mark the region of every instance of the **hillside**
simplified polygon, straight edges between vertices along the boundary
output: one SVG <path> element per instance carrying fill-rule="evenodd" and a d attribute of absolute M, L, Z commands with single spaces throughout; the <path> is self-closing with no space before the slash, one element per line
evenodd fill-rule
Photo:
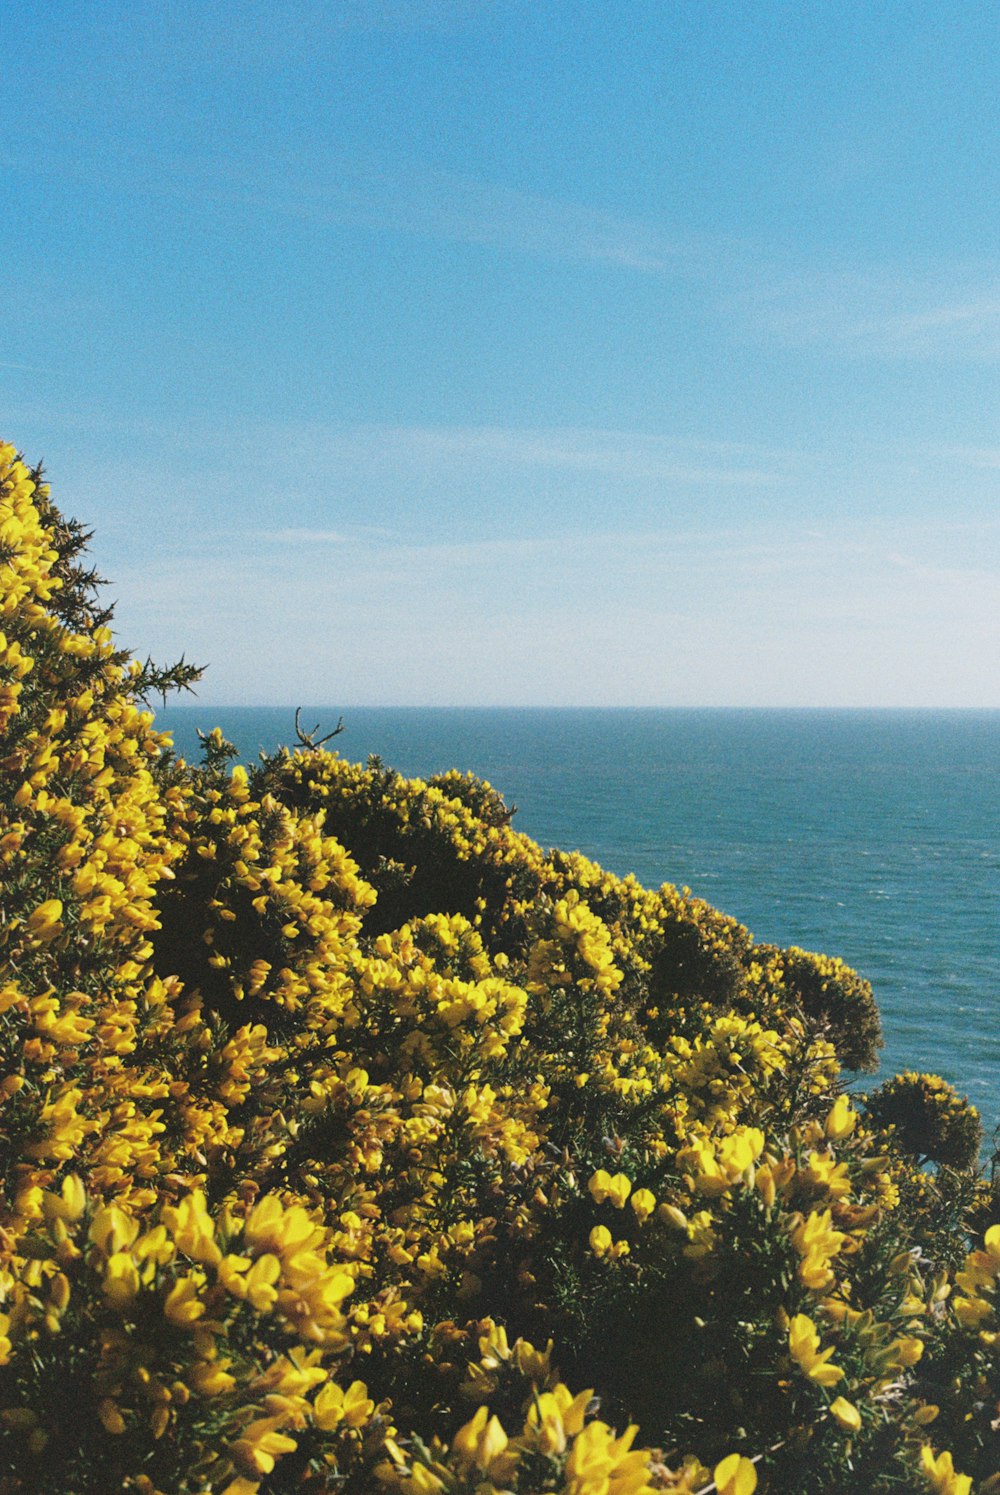
<path fill-rule="evenodd" d="M 936 1076 L 901 1075 L 860 1100 L 843 1092 L 847 1072 L 874 1068 L 881 1034 L 870 986 L 838 959 L 760 944 L 734 920 L 669 884 L 655 891 L 521 836 L 497 791 L 462 773 L 408 781 L 375 760 L 356 766 L 307 740 L 245 768 L 216 731 L 197 766 L 178 760 L 146 704 L 153 692 L 194 683 L 188 665 L 160 670 L 118 649 L 85 556 L 86 534 L 53 506 L 46 486 L 9 446 L 0 448 L 0 1160 L 0 1495 L 287 1495 L 292 1492 L 637 1495 L 649 1490 L 770 1492 L 998 1491 L 1000 1213 L 977 1165 L 981 1129 L 974 1109 Z"/>

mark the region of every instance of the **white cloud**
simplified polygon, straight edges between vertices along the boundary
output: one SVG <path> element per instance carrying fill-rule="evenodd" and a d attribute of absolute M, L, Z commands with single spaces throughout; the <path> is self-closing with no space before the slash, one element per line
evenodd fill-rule
<path fill-rule="evenodd" d="M 255 557 L 200 556 L 117 573 L 121 635 L 164 659 L 183 652 L 212 666 L 201 692 L 205 701 L 257 703 L 309 700 L 362 704 L 1000 705 L 1000 543 L 927 525 L 908 534 L 905 552 L 892 545 L 892 526 L 872 522 L 848 535 L 818 529 L 809 535 L 749 522 L 726 533 L 688 531 L 423 544 L 372 536 L 345 554 L 336 546 L 265 548 Z"/>
<path fill-rule="evenodd" d="M 981 471 L 993 471 L 1000 470 L 1000 447 L 939 446 L 928 448 L 929 454 L 944 460 L 966 465 Z"/>
<path fill-rule="evenodd" d="M 293 545 L 343 545 L 349 543 L 351 537 L 346 532 L 291 527 L 263 533 L 262 540 Z"/>
<path fill-rule="evenodd" d="M 28 363 L 5 360 L 0 360 L 0 369 L 16 372 L 23 372 L 45 376 L 56 376 L 64 371 Z"/>
<path fill-rule="evenodd" d="M 869 358 L 992 361 L 1000 356 L 1000 266 L 989 264 L 978 266 L 940 264 L 916 270 L 884 265 L 832 271 L 820 267 L 785 273 L 773 266 L 747 273 L 742 286 L 729 293 L 728 301 L 734 314 L 749 331 L 796 345 L 819 345 L 832 355 Z"/>
<path fill-rule="evenodd" d="M 761 489 L 779 486 L 811 461 L 804 453 L 721 442 L 694 441 L 638 432 L 575 427 L 545 428 L 462 425 L 353 425 L 283 424 L 266 433 L 268 441 L 283 452 L 286 460 L 312 492 L 358 479 L 379 484 L 384 492 L 394 485 L 419 483 L 445 497 L 454 485 L 502 481 L 512 493 L 525 478 L 544 479 L 547 474 L 577 484 L 581 495 L 588 479 L 611 480 L 634 485 L 651 485 L 664 495 L 689 487 L 718 490 Z M 230 437 L 215 437 L 233 458 L 239 456 L 245 437 L 236 431 Z"/>
<path fill-rule="evenodd" d="M 368 163 L 359 158 L 282 156 L 259 157 L 241 162 L 231 156 L 153 154 L 125 149 L 93 159 L 26 141 L 19 147 L 0 152 L 0 165 L 11 170 L 83 182 L 117 193 L 143 193 L 252 208 L 256 215 L 395 231 L 432 239 L 497 246 L 511 252 L 597 263 L 653 274 L 685 273 L 703 260 L 709 248 L 705 240 L 675 233 L 654 222 L 585 203 L 517 189 L 502 182 L 427 167 L 413 160 L 387 168 L 382 159 Z"/>
<path fill-rule="evenodd" d="M 355 432 L 349 441 L 368 440 L 373 451 L 393 452 L 406 460 L 455 460 L 489 466 L 519 466 L 590 472 L 631 479 L 655 479 L 685 483 L 766 485 L 778 480 L 774 467 L 733 465 L 732 458 L 750 455 L 749 449 L 731 445 L 691 442 L 633 432 L 579 428 L 527 429 L 470 426 L 454 427 L 369 428 Z M 757 460 L 772 458 L 774 454 L 756 453 Z"/>
<path fill-rule="evenodd" d="M 822 348 L 830 356 L 895 360 L 928 359 L 991 361 L 1000 356 L 1000 262 L 931 261 L 916 265 L 869 260 L 839 266 L 816 258 L 795 265 L 784 246 L 690 231 L 676 223 L 514 187 L 502 181 L 433 168 L 401 153 L 390 166 L 383 156 L 275 155 L 243 159 L 121 150 L 88 160 L 72 149 L 34 143 L 28 133 L 0 154 L 0 166 L 79 182 L 117 194 L 145 193 L 209 204 L 247 207 L 253 214 L 499 248 L 508 253 L 596 264 L 667 280 L 682 280 L 701 295 L 703 317 L 758 339 Z M 390 0 L 360 0 L 342 15 L 365 25 L 398 24 L 407 8 Z M 428 22 L 474 7 L 428 0 L 418 8 Z"/>

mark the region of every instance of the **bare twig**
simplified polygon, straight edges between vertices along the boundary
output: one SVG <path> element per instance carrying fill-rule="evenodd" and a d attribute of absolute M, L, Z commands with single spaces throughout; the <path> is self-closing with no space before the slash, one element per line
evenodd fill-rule
<path fill-rule="evenodd" d="M 297 739 L 302 746 L 310 750 L 317 750 L 345 730 L 342 716 L 338 721 L 337 726 L 329 733 L 317 740 L 315 734 L 319 731 L 320 723 L 316 724 L 311 732 L 304 732 L 300 725 L 301 706 L 295 711 L 295 730 Z"/>

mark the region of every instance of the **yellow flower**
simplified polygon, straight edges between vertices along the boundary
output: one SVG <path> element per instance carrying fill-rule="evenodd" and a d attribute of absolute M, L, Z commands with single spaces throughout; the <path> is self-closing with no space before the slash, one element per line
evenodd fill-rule
<path fill-rule="evenodd" d="M 207 1265 L 216 1266 L 222 1261 L 222 1253 L 214 1237 L 214 1223 L 208 1213 L 203 1190 L 195 1189 L 176 1206 L 166 1206 L 162 1212 L 163 1223 L 170 1230 L 178 1249 L 192 1259 Z"/>
<path fill-rule="evenodd" d="M 667 1203 L 661 1203 L 656 1211 L 658 1219 L 674 1230 L 685 1233 L 688 1231 L 689 1223 L 688 1219 L 684 1212 L 675 1205 Z"/>
<path fill-rule="evenodd" d="M 356 1428 L 365 1424 L 371 1417 L 374 1410 L 374 1401 L 368 1397 L 366 1386 L 360 1381 L 355 1381 L 345 1390 L 332 1381 L 326 1384 L 318 1393 L 313 1404 L 313 1422 L 323 1430 L 327 1432 L 341 1422 Z"/>
<path fill-rule="evenodd" d="M 622 1209 L 628 1199 L 631 1189 L 631 1182 L 623 1173 L 609 1175 L 605 1169 L 595 1171 L 588 1184 L 588 1188 L 595 1202 L 599 1204 L 608 1199 L 616 1208 Z"/>
<path fill-rule="evenodd" d="M 268 1195 L 259 1201 L 248 1217 L 244 1231 L 244 1239 L 248 1247 L 258 1252 L 270 1251 L 280 1256 L 311 1248 L 323 1242 L 325 1233 L 301 1206 L 294 1205 L 286 1209 L 276 1195 Z"/>
<path fill-rule="evenodd" d="M 45 901 L 36 907 L 29 916 L 26 922 L 27 932 L 36 943 L 43 943 L 52 939 L 62 931 L 63 904 L 59 898 L 53 898 Z"/>
<path fill-rule="evenodd" d="M 244 1278 L 244 1292 L 238 1295 L 244 1297 L 257 1312 L 268 1312 L 277 1300 L 278 1294 L 275 1284 L 280 1280 L 281 1265 L 277 1258 L 270 1254 L 265 1254 L 255 1260 Z"/>
<path fill-rule="evenodd" d="M 847 1197 L 851 1191 L 851 1181 L 847 1165 L 842 1162 L 838 1163 L 832 1153 L 811 1151 L 808 1155 L 805 1166 L 800 1169 L 797 1181 L 798 1187 L 806 1191 L 818 1194 L 822 1193 L 835 1200 Z"/>
<path fill-rule="evenodd" d="M 908 1336 L 895 1339 L 889 1347 L 894 1363 L 904 1367 L 911 1367 L 919 1361 L 923 1353 L 924 1346 L 921 1340 L 913 1336 Z"/>
<path fill-rule="evenodd" d="M 452 1450 L 466 1468 L 473 1465 L 483 1474 L 489 1473 L 505 1453 L 509 1441 L 497 1417 L 490 1415 L 486 1405 L 479 1407 L 471 1420 L 456 1433 L 452 1441 Z M 510 1460 L 505 1460 L 503 1464 L 512 1466 Z"/>
<path fill-rule="evenodd" d="M 567 1495 L 590 1495 L 613 1490 L 616 1495 L 641 1495 L 648 1490 L 649 1456 L 644 1450 L 630 1450 L 638 1428 L 633 1424 L 618 1438 L 604 1422 L 594 1421 L 585 1426 L 575 1438 L 565 1468 Z"/>
<path fill-rule="evenodd" d="M 77 1175 L 69 1174 L 63 1179 L 60 1194 L 44 1193 L 42 1201 L 42 1207 L 47 1220 L 60 1219 L 69 1223 L 75 1223 L 83 1214 L 86 1208 L 87 1198 L 83 1183 Z"/>
<path fill-rule="evenodd" d="M 595 1256 L 602 1257 L 611 1250 L 613 1239 L 610 1231 L 605 1225 L 598 1225 L 591 1230 L 589 1236 L 589 1245 Z"/>
<path fill-rule="evenodd" d="M 587 1409 L 594 1395 L 593 1389 L 587 1389 L 574 1397 L 563 1383 L 557 1383 L 550 1392 L 539 1393 L 533 1400 L 528 1412 L 526 1428 L 537 1431 L 538 1446 L 544 1454 L 561 1454 L 565 1450 L 568 1438 L 576 1436 L 583 1428 Z"/>
<path fill-rule="evenodd" d="M 992 1304 L 986 1300 L 979 1297 L 967 1297 L 960 1295 L 952 1298 L 950 1306 L 955 1316 L 963 1327 L 976 1330 L 983 1321 L 991 1316 L 993 1312 Z"/>
<path fill-rule="evenodd" d="M 813 1212 L 790 1232 L 793 1244 L 802 1257 L 798 1270 L 798 1275 L 803 1284 L 815 1291 L 822 1291 L 832 1283 L 834 1275 L 830 1265 L 832 1258 L 850 1241 L 848 1236 L 832 1227 L 831 1210 Z"/>
<path fill-rule="evenodd" d="M 230 1452 L 237 1469 L 250 1478 L 269 1474 L 274 1469 L 277 1457 L 297 1449 L 296 1441 L 280 1431 L 280 1418 L 271 1417 L 256 1420 L 250 1423 L 241 1436 L 231 1447 Z"/>
<path fill-rule="evenodd" d="M 127 1252 L 118 1252 L 111 1256 L 107 1262 L 102 1287 L 105 1298 L 113 1307 L 120 1308 L 132 1301 L 138 1293 L 140 1285 L 139 1273 L 135 1263 Z"/>
<path fill-rule="evenodd" d="M 103 1206 L 95 1212 L 88 1233 L 89 1239 L 110 1256 L 130 1247 L 136 1239 L 139 1229 L 139 1223 L 127 1215 L 117 1206 Z"/>
<path fill-rule="evenodd" d="M 630 1204 L 640 1224 L 645 1222 L 656 1208 L 656 1202 L 655 1197 L 650 1190 L 641 1187 L 632 1194 Z"/>
<path fill-rule="evenodd" d="M 409 1478 L 405 1488 L 408 1495 L 440 1495 L 445 1489 L 442 1480 L 423 1464 L 413 1464 L 409 1472 Z"/>
<path fill-rule="evenodd" d="M 857 1407 L 840 1395 L 830 1404 L 829 1412 L 843 1429 L 849 1432 L 855 1433 L 861 1429 L 861 1417 Z"/>
<path fill-rule="evenodd" d="M 723 1138 L 719 1144 L 718 1155 L 720 1165 L 732 1180 L 745 1173 L 759 1157 L 763 1150 L 765 1141 L 764 1133 L 758 1128 L 742 1127 L 729 1136 Z"/>
<path fill-rule="evenodd" d="M 232 1363 L 229 1359 L 217 1360 L 211 1359 L 197 1362 L 190 1373 L 190 1381 L 195 1391 L 202 1397 L 211 1398 L 225 1394 L 234 1389 L 237 1383 L 234 1377 L 228 1373 L 226 1367 Z"/>
<path fill-rule="evenodd" d="M 204 1278 L 199 1274 L 190 1274 L 179 1279 L 170 1290 L 164 1302 L 164 1316 L 177 1327 L 186 1328 L 192 1326 L 205 1312 L 205 1305 L 198 1295 L 198 1288 L 204 1285 Z"/>
<path fill-rule="evenodd" d="M 112 1398 L 105 1398 L 97 1405 L 98 1416 L 106 1431 L 113 1435 L 122 1435 L 126 1429 L 126 1424 L 117 1403 Z"/>
<path fill-rule="evenodd" d="M 972 1480 L 970 1476 L 957 1474 L 954 1469 L 952 1457 L 949 1451 L 942 1451 L 936 1458 L 930 1445 L 924 1445 L 921 1449 L 921 1471 L 935 1495 L 970 1495 Z"/>
<path fill-rule="evenodd" d="M 550 1374 L 553 1350 L 553 1340 L 548 1341 L 545 1351 L 539 1351 L 527 1340 L 517 1339 L 513 1351 L 513 1358 L 521 1375 L 539 1385 L 544 1384 Z"/>
<path fill-rule="evenodd" d="M 792 1357 L 807 1376 L 821 1386 L 831 1386 L 844 1377 L 844 1370 L 828 1362 L 835 1351 L 832 1346 L 820 1352 L 818 1331 L 807 1315 L 798 1314 L 792 1319 L 789 1330 L 789 1346 Z"/>
<path fill-rule="evenodd" d="M 824 1127 L 826 1137 L 832 1140 L 842 1140 L 853 1132 L 857 1123 L 857 1114 L 853 1109 L 847 1094 L 840 1094 L 827 1116 Z"/>
<path fill-rule="evenodd" d="M 711 1252 L 716 1242 L 713 1217 L 709 1211 L 702 1210 L 695 1213 L 688 1222 L 688 1244 L 683 1247 L 683 1255 L 692 1260 L 699 1260 Z"/>
<path fill-rule="evenodd" d="M 725 1458 L 715 1467 L 713 1478 L 719 1495 L 753 1495 L 758 1483 L 755 1465 L 752 1461 L 734 1452 Z"/>
<path fill-rule="evenodd" d="M 318 1349 L 307 1352 L 297 1349 L 271 1363 L 267 1370 L 253 1381 L 253 1389 L 256 1394 L 275 1392 L 282 1395 L 301 1397 L 327 1379 L 327 1372 L 320 1363 L 322 1351 Z"/>
<path fill-rule="evenodd" d="M 677 1162 L 691 1177 L 694 1187 L 711 1198 L 726 1192 L 741 1179 L 750 1177 L 752 1168 L 763 1151 L 765 1140 L 763 1132 L 759 1128 L 739 1127 L 731 1134 L 720 1139 L 715 1147 L 706 1139 L 697 1140 L 677 1153 Z"/>

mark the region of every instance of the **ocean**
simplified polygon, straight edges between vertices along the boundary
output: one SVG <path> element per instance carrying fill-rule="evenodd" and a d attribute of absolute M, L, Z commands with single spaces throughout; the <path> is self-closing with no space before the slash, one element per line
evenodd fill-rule
<path fill-rule="evenodd" d="M 545 845 L 578 850 L 619 874 L 631 872 L 650 887 L 668 881 L 688 888 L 746 924 L 760 940 L 839 955 L 872 982 L 886 1032 L 881 1076 L 909 1067 L 941 1074 L 969 1096 L 982 1111 L 988 1142 L 1000 1112 L 1000 711 L 349 708 L 333 747 L 354 762 L 374 753 L 404 774 L 424 776 L 453 767 L 487 778 L 517 810 L 514 825 Z M 246 760 L 294 738 L 294 712 L 278 708 L 217 708 L 169 703 L 157 716 L 185 757 L 197 756 L 197 730 L 220 726 Z M 302 726 L 331 731 L 341 714 L 336 707 L 302 709 Z"/>

